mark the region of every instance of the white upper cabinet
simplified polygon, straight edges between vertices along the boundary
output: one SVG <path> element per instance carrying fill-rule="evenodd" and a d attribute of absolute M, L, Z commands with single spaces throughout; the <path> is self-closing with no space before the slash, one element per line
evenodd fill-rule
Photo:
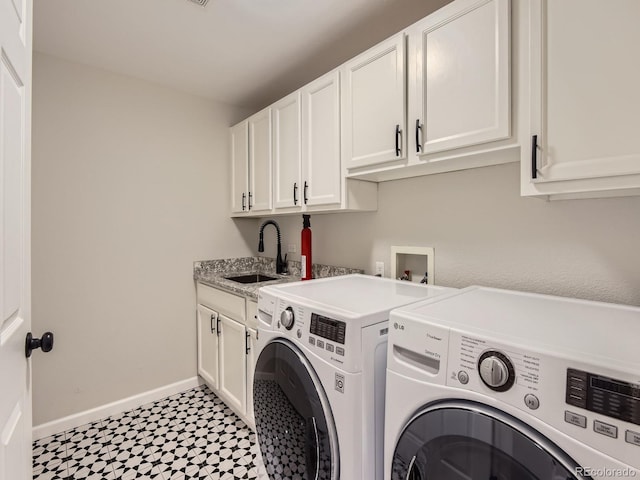
<path fill-rule="evenodd" d="M 271 109 L 267 108 L 257 113 L 246 120 L 230 128 L 231 168 L 232 177 L 231 184 L 231 212 L 237 214 L 243 213 L 264 212 L 271 210 L 272 202 L 272 148 Z"/>
<path fill-rule="evenodd" d="M 400 33 L 342 65 L 342 112 L 343 116 L 342 133 L 342 148 L 344 164 L 348 169 L 379 164 L 406 159 L 406 74 L 405 33 Z"/>
<path fill-rule="evenodd" d="M 336 70 L 316 80 L 272 105 L 273 125 L 274 192 L 274 206 L 277 211 L 305 211 L 314 206 L 339 205 L 341 201 L 340 124 L 339 74 Z"/>
<path fill-rule="evenodd" d="M 530 135 L 522 154 L 522 194 L 559 198 L 576 198 L 636 194 L 640 193 L 640 144 L 637 139 L 640 128 L 640 64 L 636 51 L 640 41 L 640 2 L 636 0 L 618 0 L 611 2 L 592 0 L 531 0 L 531 104 Z"/>
<path fill-rule="evenodd" d="M 272 139 L 271 116 L 271 108 L 269 107 L 255 114 L 248 119 L 249 137 L 249 180 L 248 209 L 252 212 L 267 212 L 271 210 L 272 206 Z"/>
<path fill-rule="evenodd" d="M 301 178 L 301 109 L 300 92 L 296 91 L 272 105 L 273 135 L 274 191 L 274 205 L 275 209 L 300 206 Z"/>
<path fill-rule="evenodd" d="M 408 29 L 409 47 L 409 125 L 413 130 L 409 142 L 413 154 L 419 156 L 508 138 L 511 134 L 510 75 L 511 70 L 510 53 L 510 0 L 456 0 Z"/>
<path fill-rule="evenodd" d="M 510 0 L 455 0 L 397 35 L 347 63 L 344 95 L 343 154 L 348 177 L 377 181 L 382 181 L 503 163 L 519 161 L 519 132 L 514 117 L 524 113 L 520 96 L 525 90 L 517 83 L 521 78 L 518 61 L 525 61 L 518 32 L 512 32 L 512 6 Z M 386 132 L 398 126 L 398 137 L 391 136 L 392 145 Z M 403 53 L 405 37 L 407 44 L 406 70 Z M 396 83 L 392 82 L 392 62 L 394 69 Z"/>
<path fill-rule="evenodd" d="M 344 179 L 341 160 L 340 75 L 336 69 L 317 79 L 272 105 L 274 179 L 273 177 L 274 209 L 272 213 L 316 212 L 334 210 L 375 210 L 377 206 L 377 188 L 373 183 Z"/>
<path fill-rule="evenodd" d="M 239 213 L 248 211 L 249 173 L 249 156 L 248 121 L 246 120 L 230 128 L 231 173 L 232 174 L 231 185 L 231 209 L 232 213 Z"/>
<path fill-rule="evenodd" d="M 340 98 L 339 71 L 334 71 L 312 82 L 301 89 L 303 125 L 302 138 L 302 183 L 301 198 L 304 205 L 310 207 L 324 205 L 341 204 L 341 187 L 342 179 L 340 143 Z"/>

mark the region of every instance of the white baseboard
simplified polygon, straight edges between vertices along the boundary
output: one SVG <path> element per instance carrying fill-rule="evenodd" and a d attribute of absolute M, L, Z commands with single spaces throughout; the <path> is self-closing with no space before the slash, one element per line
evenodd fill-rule
<path fill-rule="evenodd" d="M 32 436 L 34 441 L 58 433 L 120 413 L 124 412 L 178 393 L 198 386 L 204 382 L 198 376 L 161 387 L 81 412 L 42 424 L 33 427 Z"/>

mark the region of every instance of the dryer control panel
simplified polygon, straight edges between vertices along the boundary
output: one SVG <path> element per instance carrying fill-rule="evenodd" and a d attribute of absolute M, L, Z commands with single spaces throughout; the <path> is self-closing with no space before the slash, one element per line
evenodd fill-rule
<path fill-rule="evenodd" d="M 597 368 L 548 353 L 534 352 L 522 345 L 506 344 L 487 338 L 451 331 L 449 337 L 446 385 L 485 394 L 503 403 L 511 405 L 539 419 L 591 447 L 623 462 L 634 466 L 640 452 L 640 383 L 621 373 L 617 374 L 603 367 Z"/>

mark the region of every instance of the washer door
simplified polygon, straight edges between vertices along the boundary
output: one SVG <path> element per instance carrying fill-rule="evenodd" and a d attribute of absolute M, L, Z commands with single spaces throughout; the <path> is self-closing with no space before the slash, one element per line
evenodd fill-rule
<path fill-rule="evenodd" d="M 270 480 L 287 480 L 293 478 L 308 480 L 337 480 L 339 473 L 337 436 L 331 409 L 322 385 L 309 361 L 295 345 L 285 339 L 275 339 L 268 343 L 260 353 L 256 367 L 253 386 L 254 398 L 254 412 L 258 443 Z"/>
<path fill-rule="evenodd" d="M 554 444 L 529 426 L 505 413 L 481 404 L 461 401 L 449 401 L 426 406 L 412 418 L 403 431 L 396 445 L 392 466 L 392 480 L 570 480 L 591 478 L 577 475 L 578 465 Z"/>

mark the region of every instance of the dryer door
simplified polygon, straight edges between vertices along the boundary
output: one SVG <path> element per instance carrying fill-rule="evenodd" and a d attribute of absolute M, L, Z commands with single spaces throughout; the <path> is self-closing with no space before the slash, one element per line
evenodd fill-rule
<path fill-rule="evenodd" d="M 322 385 L 309 361 L 295 345 L 285 339 L 275 339 L 268 343 L 260 353 L 256 367 L 253 386 L 254 400 L 254 412 L 258 443 L 270 480 L 298 478 L 306 480 L 336 480 L 339 474 L 337 434 L 331 410 Z"/>
<path fill-rule="evenodd" d="M 396 445 L 392 466 L 392 480 L 511 480 L 562 480 L 587 479 L 591 477 L 579 475 L 578 465 L 554 444 L 530 427 L 508 414 L 481 404 L 462 401 L 449 401 L 426 406 L 413 417 L 402 432 Z"/>

